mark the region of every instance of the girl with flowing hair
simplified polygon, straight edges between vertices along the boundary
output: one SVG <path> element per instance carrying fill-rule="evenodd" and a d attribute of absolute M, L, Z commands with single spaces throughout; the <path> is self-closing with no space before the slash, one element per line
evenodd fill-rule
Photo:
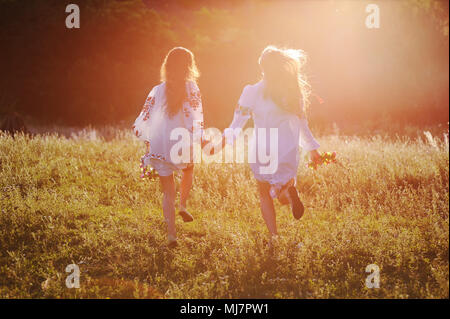
<path fill-rule="evenodd" d="M 294 218 L 300 219 L 304 212 L 304 207 L 299 197 L 296 187 L 296 178 L 300 158 L 299 146 L 310 153 L 311 159 L 316 162 L 321 158 L 317 150 L 319 145 L 310 132 L 305 115 L 310 89 L 308 83 L 302 74 L 301 69 L 306 60 L 304 51 L 291 49 L 282 49 L 272 46 L 267 46 L 262 52 L 259 59 L 259 63 L 262 73 L 262 80 L 253 85 L 248 85 L 244 88 L 235 111 L 233 120 L 229 128 L 233 130 L 242 129 L 247 121 L 252 117 L 254 122 L 253 136 L 249 142 L 249 152 L 253 151 L 253 154 L 260 154 L 260 148 L 265 155 L 272 139 L 269 137 L 271 129 L 276 129 L 278 146 L 276 154 L 278 163 L 275 171 L 268 173 L 261 168 L 267 167 L 267 163 L 262 163 L 256 155 L 256 161 L 250 165 L 258 184 L 261 211 L 272 240 L 277 238 L 276 216 L 274 207 L 273 198 L 278 198 L 282 204 L 290 204 Z M 226 143 L 233 145 L 237 136 L 233 134 L 224 134 L 221 147 L 223 148 Z M 260 136 L 261 129 L 265 129 L 264 135 Z M 213 152 L 220 149 L 219 145 Z"/>
<path fill-rule="evenodd" d="M 151 90 L 140 113 L 133 126 L 134 133 L 140 139 L 144 141 L 147 147 L 147 152 L 141 159 L 141 167 L 146 170 L 151 166 L 150 170 L 155 170 L 159 176 L 163 195 L 162 205 L 164 217 L 168 227 L 168 247 L 175 247 L 177 243 L 175 220 L 175 204 L 176 190 L 174 180 L 174 172 L 182 170 L 180 189 L 180 203 L 178 211 L 184 222 L 193 221 L 193 216 L 186 210 L 186 204 L 192 184 L 193 176 L 193 141 L 200 140 L 203 126 L 203 116 L 201 96 L 200 91 L 196 83 L 199 74 L 193 53 L 188 49 L 181 47 L 175 47 L 168 52 L 161 67 L 161 83 Z M 170 151 L 179 143 L 171 134 L 181 128 L 187 130 L 190 135 L 189 144 L 183 146 L 182 151 L 189 150 L 180 157 Z"/>

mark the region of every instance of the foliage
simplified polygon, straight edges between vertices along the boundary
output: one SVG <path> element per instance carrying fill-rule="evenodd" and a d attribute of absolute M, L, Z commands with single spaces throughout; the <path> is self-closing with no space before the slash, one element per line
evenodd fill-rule
<path fill-rule="evenodd" d="M 422 0 L 380 1 L 381 28 L 377 30 L 366 29 L 364 22 L 366 18 L 365 6 L 371 1 L 280 1 L 232 0 L 216 2 L 208 1 L 163 1 L 133 0 L 119 1 L 87 0 L 80 2 L 81 28 L 76 30 L 65 29 L 65 2 L 58 0 L 0 1 L 0 41 L 4 44 L 0 53 L 2 110 L 14 104 L 14 110 L 28 115 L 28 121 L 74 125 L 132 123 L 150 89 L 159 82 L 159 67 L 168 49 L 176 45 L 188 46 L 196 55 L 202 76 L 199 84 L 202 91 L 207 126 L 225 127 L 231 121 L 232 111 L 245 84 L 256 82 L 260 75 L 257 63 L 258 56 L 264 46 L 272 44 L 303 48 L 310 56 L 305 70 L 314 92 L 326 102 L 320 105 L 313 97 L 311 115 L 323 128 L 331 127 L 331 123 L 360 125 L 358 131 L 363 131 L 366 120 L 377 121 L 381 130 L 390 130 L 392 124 L 425 125 L 448 122 L 448 1 Z"/>

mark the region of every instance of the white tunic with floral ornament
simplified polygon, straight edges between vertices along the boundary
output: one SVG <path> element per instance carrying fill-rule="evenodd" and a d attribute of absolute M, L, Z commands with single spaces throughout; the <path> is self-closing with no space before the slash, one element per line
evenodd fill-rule
<path fill-rule="evenodd" d="M 299 145 L 306 151 L 316 150 L 320 145 L 314 138 L 309 129 L 306 119 L 301 119 L 297 116 L 282 109 L 269 99 L 265 99 L 263 94 L 264 80 L 252 85 L 247 85 L 244 89 L 239 100 L 237 109 L 235 111 L 233 120 L 230 126 L 231 129 L 243 128 L 246 122 L 252 117 L 254 122 L 253 136 L 249 143 L 249 152 L 254 152 L 256 161 L 250 164 L 252 170 L 257 180 L 267 182 L 275 186 L 280 187 L 296 177 L 300 158 Z M 270 128 L 276 128 L 278 133 L 278 148 L 277 153 L 278 161 L 278 165 L 274 173 L 266 174 L 260 169 L 268 166 L 268 162 L 262 163 L 258 155 L 259 153 L 258 149 L 265 145 L 266 154 L 269 155 L 270 145 Z M 227 139 L 227 144 L 233 144 L 235 140 L 236 136 L 232 139 Z M 265 129 L 265 136 L 258 136 L 262 130 L 257 129 Z"/>
<path fill-rule="evenodd" d="M 190 157 L 192 160 L 192 142 L 197 136 L 193 136 L 193 132 L 201 136 L 203 125 L 203 114 L 200 90 L 194 82 L 190 81 L 186 83 L 187 97 L 182 106 L 182 110 L 172 117 L 168 116 L 165 110 L 166 105 L 165 82 L 154 87 L 150 92 L 143 107 L 132 128 L 135 134 L 139 139 L 144 141 L 148 147 L 147 152 L 142 159 L 144 166 L 148 165 L 151 159 L 157 159 L 170 165 L 178 169 L 184 169 L 189 163 L 174 162 L 170 154 L 172 147 L 177 143 L 179 143 L 180 137 L 175 134 L 175 138 L 170 139 L 172 130 L 179 128 L 184 128 L 188 130 L 190 134 Z"/>

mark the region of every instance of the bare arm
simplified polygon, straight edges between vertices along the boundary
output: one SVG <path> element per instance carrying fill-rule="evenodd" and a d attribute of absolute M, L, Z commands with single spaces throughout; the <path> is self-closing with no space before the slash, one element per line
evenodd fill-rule
<path fill-rule="evenodd" d="M 230 123 L 229 129 L 238 129 L 238 128 L 242 129 L 250 118 L 251 117 L 251 113 L 249 108 L 238 105 L 235 110 L 233 119 L 231 125 Z M 227 143 L 231 145 L 233 144 L 236 137 L 234 133 L 230 140 L 226 138 L 225 134 L 223 134 L 221 142 L 215 145 L 213 149 L 211 150 L 210 155 L 212 155 L 219 151 L 223 149 Z M 208 144 L 208 141 L 203 144 L 202 140 L 202 147 Z"/>

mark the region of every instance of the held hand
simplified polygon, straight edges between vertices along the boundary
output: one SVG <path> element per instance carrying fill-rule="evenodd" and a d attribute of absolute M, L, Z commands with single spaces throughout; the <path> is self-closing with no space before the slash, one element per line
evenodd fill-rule
<path fill-rule="evenodd" d="M 211 141 L 208 141 L 202 140 L 202 152 L 203 150 L 207 144 L 208 146 L 210 142 Z M 209 152 L 207 152 L 208 157 L 209 156 L 214 155 L 214 147 L 210 147 Z"/>
<path fill-rule="evenodd" d="M 203 149 L 209 142 L 210 141 L 204 140 L 202 137 L 201 142 L 201 148 Z"/>
<path fill-rule="evenodd" d="M 225 138 L 223 137 L 221 142 L 219 143 L 221 144 L 216 144 L 210 148 L 209 152 L 208 153 L 209 156 L 215 155 L 217 150 L 217 152 L 223 149 L 225 145 Z M 205 146 L 211 144 L 209 143 L 213 143 L 211 141 L 207 141 L 202 139 L 201 144 L 202 149 L 204 149 Z"/>
<path fill-rule="evenodd" d="M 205 147 L 205 146 L 209 144 L 209 141 L 203 139 L 201 140 L 201 144 L 202 152 L 203 150 Z M 214 148 L 211 148 L 208 155 L 210 155 L 208 156 L 214 155 Z"/>

